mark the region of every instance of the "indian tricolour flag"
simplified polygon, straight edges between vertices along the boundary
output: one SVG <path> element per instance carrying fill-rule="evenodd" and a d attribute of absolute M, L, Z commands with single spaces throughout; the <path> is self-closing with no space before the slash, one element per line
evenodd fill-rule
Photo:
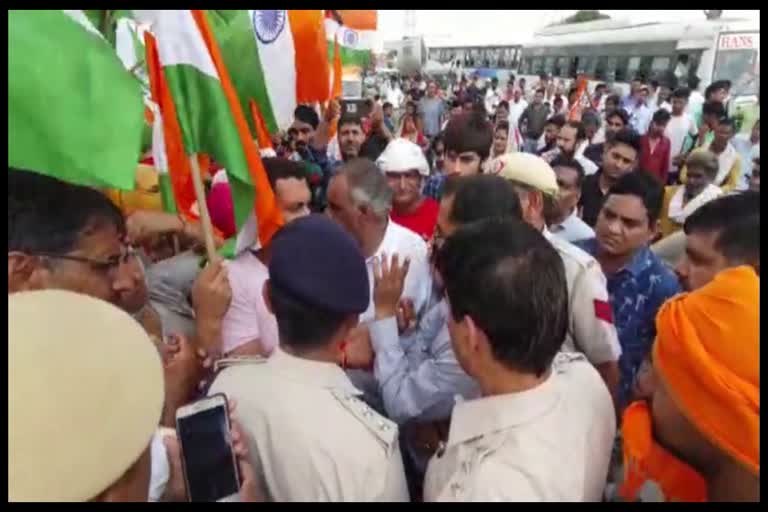
<path fill-rule="evenodd" d="M 336 10 L 325 12 L 325 30 L 327 42 L 327 50 L 332 63 L 334 52 L 334 40 L 338 41 L 340 56 L 344 75 L 358 74 L 368 67 L 370 62 L 371 52 L 374 49 L 377 25 L 377 10 Z"/>
<path fill-rule="evenodd" d="M 253 141 L 240 104 L 203 11 L 195 10 L 158 10 L 153 11 L 134 11 L 138 22 L 149 23 L 149 31 L 145 33 L 147 61 L 154 98 L 158 103 L 163 122 L 163 138 L 172 182 L 189 182 L 190 165 L 178 161 L 181 155 L 207 154 L 225 167 L 233 196 L 235 221 L 240 233 L 230 246 L 231 254 L 235 254 L 255 243 L 254 214 L 258 228 L 258 239 L 264 245 L 283 223 L 257 149 Z"/>
<path fill-rule="evenodd" d="M 329 99 L 329 65 L 322 10 L 265 10 L 225 11 L 209 11 L 213 30 L 220 44 L 225 63 L 229 69 L 243 109 L 248 111 L 251 98 L 256 101 L 268 131 L 272 133 L 289 128 L 293 120 L 293 114 L 297 104 L 323 102 Z"/>
<path fill-rule="evenodd" d="M 141 25 L 131 18 L 127 16 L 122 16 L 116 21 L 115 38 L 115 49 L 118 56 L 126 68 L 134 74 L 141 82 L 147 90 L 149 80 L 147 74 L 145 59 L 144 33 L 147 29 L 147 25 Z"/>

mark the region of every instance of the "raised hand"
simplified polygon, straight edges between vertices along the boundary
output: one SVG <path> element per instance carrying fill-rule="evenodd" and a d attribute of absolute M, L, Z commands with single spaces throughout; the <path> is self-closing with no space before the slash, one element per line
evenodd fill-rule
<path fill-rule="evenodd" d="M 404 282 L 410 265 L 410 261 L 407 257 L 401 266 L 398 254 L 394 254 L 390 263 L 386 254 L 383 253 L 380 258 L 374 259 L 374 288 L 373 295 L 376 315 L 376 319 L 388 318 L 397 314 L 397 309 L 404 286 Z"/>

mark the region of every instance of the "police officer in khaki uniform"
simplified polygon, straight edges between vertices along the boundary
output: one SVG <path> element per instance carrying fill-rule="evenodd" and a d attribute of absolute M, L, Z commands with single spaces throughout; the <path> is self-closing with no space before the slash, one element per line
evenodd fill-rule
<path fill-rule="evenodd" d="M 365 262 L 354 239 L 332 221 L 322 216 L 313 215 L 295 221 L 283 228 L 272 241 L 272 256 L 269 268 L 270 278 L 264 289 L 266 303 L 277 319 L 280 345 L 268 360 L 253 358 L 225 361 L 209 392 L 222 392 L 237 402 L 237 413 L 248 440 L 261 490 L 267 499 L 275 501 L 408 501 L 408 496 L 396 424 L 379 415 L 358 398 L 362 393 L 354 387 L 344 372 L 343 344 L 351 329 L 357 325 L 359 315 L 369 306 L 369 286 Z"/>
<path fill-rule="evenodd" d="M 547 214 L 554 208 L 554 201 L 559 189 L 553 169 L 540 157 L 525 153 L 512 153 L 500 156 L 499 174 L 511 182 L 519 193 L 524 219 L 530 224 L 541 231 L 559 253 L 565 266 L 569 297 L 569 325 L 563 350 L 582 352 L 601 374 L 613 397 L 617 396 L 619 377 L 618 359 L 622 353 L 613 319 L 607 288 L 607 282 L 598 262 L 590 255 L 574 245 L 551 234 L 546 225 Z"/>
<path fill-rule="evenodd" d="M 599 501 L 603 495 L 616 427 L 616 417 L 609 392 L 595 368 L 581 354 L 560 352 L 569 321 L 567 311 L 567 285 L 561 256 L 534 227 L 511 218 L 496 218 L 468 224 L 449 236 L 437 255 L 437 268 L 444 281 L 450 310 L 450 336 L 459 365 L 478 382 L 482 397 L 455 403 L 447 443 L 430 461 L 424 484 L 424 501 Z"/>

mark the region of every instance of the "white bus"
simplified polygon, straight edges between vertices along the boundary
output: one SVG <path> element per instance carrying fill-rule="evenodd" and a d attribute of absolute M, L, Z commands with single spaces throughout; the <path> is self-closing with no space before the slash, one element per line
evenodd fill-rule
<path fill-rule="evenodd" d="M 429 59 L 448 66 L 450 71 L 457 77 L 463 75 L 468 78 L 476 74 L 486 79 L 497 78 L 503 87 L 511 75 L 516 76 L 521 56 L 522 44 L 457 45 L 455 41 L 448 41 L 431 45 L 428 50 Z"/>
<path fill-rule="evenodd" d="M 727 79 L 733 82 L 731 93 L 736 103 L 754 103 L 759 93 L 759 21 L 720 19 L 681 23 L 677 22 L 637 23 L 614 20 L 605 20 L 549 27 L 535 34 L 533 40 L 523 48 L 519 76 L 524 76 L 529 84 L 536 83 L 539 76 L 545 74 L 569 81 L 581 74 L 588 76 L 590 92 L 598 82 L 603 82 L 628 93 L 630 80 L 639 74 L 649 80 L 663 73 L 686 72 L 681 82 L 694 75 L 700 79 L 699 91 L 703 91 L 714 80 Z M 679 63 L 687 59 L 687 66 Z"/>

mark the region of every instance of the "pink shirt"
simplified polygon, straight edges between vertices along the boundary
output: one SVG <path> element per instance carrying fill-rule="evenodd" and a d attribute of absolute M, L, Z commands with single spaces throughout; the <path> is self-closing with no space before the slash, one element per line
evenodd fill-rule
<path fill-rule="evenodd" d="M 250 251 L 246 251 L 227 263 L 229 281 L 232 291 L 232 301 L 222 323 L 223 350 L 225 354 L 251 341 L 258 339 L 262 347 L 267 353 L 271 353 L 278 344 L 278 331 L 275 317 L 267 310 L 262 293 L 263 286 L 269 276 L 267 267 L 255 256 Z"/>

